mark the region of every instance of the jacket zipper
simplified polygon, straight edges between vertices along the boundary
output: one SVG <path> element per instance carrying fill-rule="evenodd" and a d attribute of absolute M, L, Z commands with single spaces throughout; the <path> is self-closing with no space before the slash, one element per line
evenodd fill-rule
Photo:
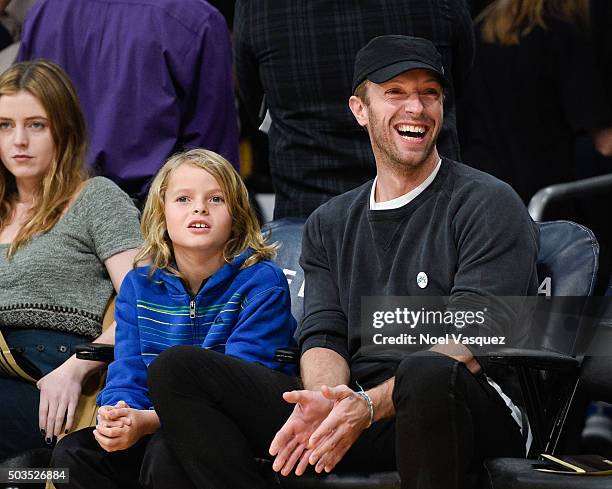
<path fill-rule="evenodd" d="M 190 313 L 189 314 L 191 319 L 195 318 L 196 316 L 196 306 L 195 299 L 192 299 L 190 302 L 190 310 L 189 308 Z"/>

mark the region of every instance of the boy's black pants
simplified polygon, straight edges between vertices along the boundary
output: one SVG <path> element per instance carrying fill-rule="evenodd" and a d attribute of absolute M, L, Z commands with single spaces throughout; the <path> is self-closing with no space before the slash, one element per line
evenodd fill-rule
<path fill-rule="evenodd" d="M 93 489 L 134 489 L 160 487 L 172 487 L 184 489 L 195 489 L 189 478 L 187 478 L 173 453 L 167 446 L 160 432 L 143 438 L 129 449 L 110 453 L 105 451 L 95 439 L 92 432 L 94 428 L 88 428 L 69 434 L 58 442 L 54 450 L 51 463 L 54 468 L 69 468 L 69 484 L 55 483 L 58 488 Z"/>

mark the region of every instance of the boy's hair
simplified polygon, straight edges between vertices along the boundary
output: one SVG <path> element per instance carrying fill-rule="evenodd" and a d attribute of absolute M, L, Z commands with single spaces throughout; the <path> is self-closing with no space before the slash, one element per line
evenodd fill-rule
<path fill-rule="evenodd" d="M 48 172 L 44 177 L 33 207 L 26 222 L 21 228 L 6 253 L 10 257 L 36 234 L 43 234 L 51 230 L 60 219 L 65 209 L 87 176 L 84 164 L 87 142 L 85 121 L 76 92 L 68 76 L 58 65 L 45 60 L 16 63 L 0 75 L 0 96 L 14 95 L 22 91 L 28 92 L 38 100 L 47 113 L 51 135 L 55 146 L 55 153 Z M 0 231 L 8 224 L 13 213 L 17 193 L 15 177 L 0 163 Z"/>
<path fill-rule="evenodd" d="M 158 269 L 165 269 L 174 275 L 183 277 L 175 267 L 173 247 L 167 231 L 164 210 L 164 201 L 170 175 L 175 169 L 184 164 L 188 164 L 204 170 L 214 177 L 221 188 L 232 222 L 231 234 L 223 250 L 223 258 L 228 263 L 249 247 L 255 251 L 243 264 L 242 269 L 253 265 L 261 260 L 274 258 L 278 244 L 274 243 L 270 245 L 266 244 L 256 216 L 250 205 L 247 190 L 241 178 L 228 161 L 215 152 L 197 148 L 173 155 L 161 168 L 152 182 L 146 201 L 141 222 L 141 230 L 144 240 L 144 244 L 134 261 L 134 267 L 146 260 L 151 262 L 149 277 Z"/>

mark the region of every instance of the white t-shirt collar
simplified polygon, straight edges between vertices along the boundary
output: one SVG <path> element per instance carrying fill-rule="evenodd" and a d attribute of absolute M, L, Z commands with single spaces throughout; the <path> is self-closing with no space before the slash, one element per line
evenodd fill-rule
<path fill-rule="evenodd" d="M 432 182 L 435 178 L 441 166 L 442 159 L 440 159 L 431 174 L 417 187 L 405 194 L 388 201 L 378 202 L 375 201 L 375 193 L 377 181 L 377 176 L 374 180 L 370 195 L 370 204 L 369 206 L 370 210 L 390 210 L 399 208 L 409 203 L 426 189 Z"/>

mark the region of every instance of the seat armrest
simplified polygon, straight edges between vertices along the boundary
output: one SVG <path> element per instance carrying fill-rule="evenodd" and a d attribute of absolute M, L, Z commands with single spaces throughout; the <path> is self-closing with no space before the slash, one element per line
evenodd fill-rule
<path fill-rule="evenodd" d="M 287 364 L 298 364 L 300 355 L 299 348 L 295 347 L 287 347 L 283 348 L 278 348 L 275 352 L 275 360 L 280 363 Z"/>
<path fill-rule="evenodd" d="M 535 350 L 512 348 L 506 348 L 493 351 L 488 354 L 489 362 L 500 365 L 513 366 L 525 366 L 530 368 L 546 370 L 572 370 L 578 368 L 580 364 L 579 360 L 571 356 L 557 353 Z M 299 349 L 295 347 L 278 348 L 275 353 L 275 360 L 281 363 L 286 363 L 297 364 L 299 360 Z"/>
<path fill-rule="evenodd" d="M 578 359 L 568 355 L 557 353 L 537 350 L 514 348 L 505 348 L 488 352 L 489 363 L 499 365 L 519 367 L 524 367 L 541 370 L 565 370 L 569 371 L 577 369 L 580 365 L 580 361 Z"/>
<path fill-rule="evenodd" d="M 96 343 L 85 344 L 77 345 L 75 348 L 77 358 L 83 360 L 89 360 L 100 361 L 108 363 L 112 362 L 114 359 L 114 345 L 110 344 Z"/>

